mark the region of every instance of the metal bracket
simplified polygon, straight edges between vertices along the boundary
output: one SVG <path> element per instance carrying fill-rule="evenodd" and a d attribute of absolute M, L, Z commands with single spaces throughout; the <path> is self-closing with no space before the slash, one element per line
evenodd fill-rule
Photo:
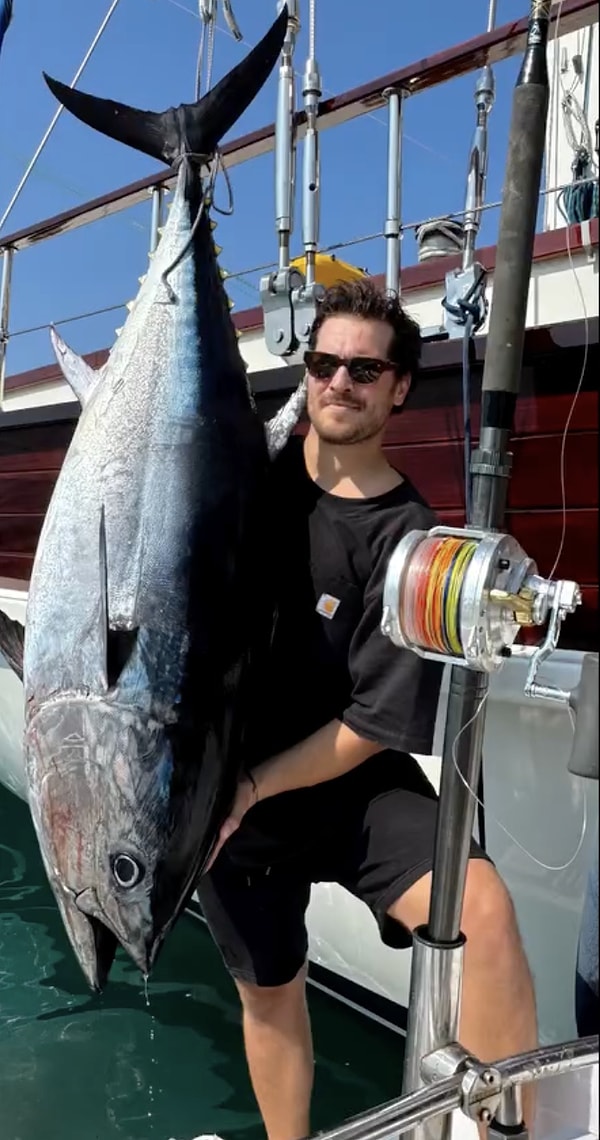
<path fill-rule="evenodd" d="M 468 269 L 452 270 L 446 274 L 446 294 L 442 302 L 444 313 L 444 327 L 450 339 L 463 338 L 467 322 L 471 321 L 471 332 L 476 332 L 483 324 L 487 316 L 488 305 L 485 293 L 486 269 L 480 264 L 476 262 Z"/>
<path fill-rule="evenodd" d="M 462 1110 L 470 1119 L 485 1124 L 490 1124 L 501 1101 L 502 1093 L 502 1078 L 500 1072 L 494 1067 L 471 1059 L 461 1083 L 462 1102 L 461 1106 Z"/>
<path fill-rule="evenodd" d="M 260 288 L 261 303 L 264 316 L 264 332 L 267 351 L 276 356 L 291 355 L 297 348 L 295 333 L 294 308 L 293 295 L 303 287 L 304 279 L 297 270 L 288 268 L 268 275 L 261 279 Z"/>
<path fill-rule="evenodd" d="M 298 270 L 289 268 L 266 276 L 261 279 L 260 292 L 264 318 L 265 343 L 268 351 L 275 356 L 287 356 L 292 355 L 307 344 L 318 305 L 325 291 L 323 286 L 315 282 L 307 286 L 303 276 Z"/>
<path fill-rule="evenodd" d="M 421 1076 L 426 1085 L 433 1086 L 438 1082 L 462 1073 L 461 1090 L 461 1111 L 471 1119 L 486 1124 L 490 1123 L 502 1100 L 502 1080 L 500 1072 L 493 1066 L 481 1062 L 458 1043 L 453 1042 L 423 1057 L 421 1064 Z"/>
<path fill-rule="evenodd" d="M 292 298 L 292 303 L 294 322 L 294 332 L 298 347 L 307 346 L 313 323 L 317 313 L 317 308 L 325 293 L 324 287 L 314 281 L 310 286 L 303 283 L 298 289 L 293 291 Z"/>
<path fill-rule="evenodd" d="M 470 469 L 471 475 L 486 475 L 508 479 L 512 470 L 512 453 L 492 450 L 485 448 L 477 448 L 472 454 Z"/>

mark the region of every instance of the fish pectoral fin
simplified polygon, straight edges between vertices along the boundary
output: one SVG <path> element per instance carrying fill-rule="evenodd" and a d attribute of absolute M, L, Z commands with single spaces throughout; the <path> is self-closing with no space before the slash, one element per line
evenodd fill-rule
<path fill-rule="evenodd" d="M 306 404 L 307 379 L 303 378 L 298 387 L 272 419 L 266 423 L 265 429 L 268 451 L 271 459 L 275 459 L 287 442 L 300 419 Z"/>
<path fill-rule="evenodd" d="M 73 351 L 62 338 L 55 328 L 51 328 L 50 332 L 52 344 L 56 357 L 64 377 L 83 407 L 89 398 L 90 394 L 97 384 L 102 374 L 102 369 L 96 370 L 92 369 L 83 358 Z"/>
<path fill-rule="evenodd" d="M 0 650 L 8 663 L 22 682 L 23 678 L 23 654 L 25 629 L 22 623 L 15 619 L 11 619 L 4 611 L 0 610 Z"/>
<path fill-rule="evenodd" d="M 114 688 L 117 684 L 121 675 L 126 667 L 136 647 L 139 630 L 137 628 L 131 629 L 115 629 L 109 626 L 107 633 L 107 678 L 109 688 Z"/>
<path fill-rule="evenodd" d="M 100 629 L 99 633 L 102 658 L 102 671 L 108 690 L 115 687 L 128 664 L 137 646 L 139 631 L 138 627 L 125 627 L 111 624 L 108 593 L 108 560 L 105 505 L 101 505 L 99 532 L 99 623 Z"/>

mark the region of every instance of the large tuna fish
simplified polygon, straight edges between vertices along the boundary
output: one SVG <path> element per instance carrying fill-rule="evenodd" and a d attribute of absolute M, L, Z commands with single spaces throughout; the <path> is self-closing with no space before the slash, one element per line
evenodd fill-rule
<path fill-rule="evenodd" d="M 146 975 L 209 855 L 231 803 L 240 769 L 246 715 L 258 657 L 270 638 L 274 613 L 265 573 L 265 486 L 271 454 L 282 446 L 301 412 L 304 394 L 299 390 L 266 432 L 253 403 L 218 265 L 201 166 L 261 87 L 275 64 L 286 31 L 286 8 L 260 44 L 200 103 L 153 114 L 92 97 L 47 79 L 53 93 L 76 118 L 179 169 L 169 220 L 132 310 L 105 366 L 94 372 L 54 336 L 62 369 L 82 403 L 82 412 L 47 511 L 36 554 L 27 609 L 23 665 L 26 705 L 25 752 L 30 804 L 45 866 L 76 955 L 92 988 L 104 986 L 118 941 Z M 19 671 L 18 628 L 5 620 L 0 623 L 0 647 Z"/>

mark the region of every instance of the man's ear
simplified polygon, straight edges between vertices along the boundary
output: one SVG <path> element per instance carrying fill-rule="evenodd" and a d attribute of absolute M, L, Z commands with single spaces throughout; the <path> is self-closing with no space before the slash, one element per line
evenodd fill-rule
<path fill-rule="evenodd" d="M 397 379 L 395 387 L 393 402 L 395 406 L 401 406 L 405 401 L 410 389 L 411 381 L 411 377 L 410 373 L 408 373 Z"/>

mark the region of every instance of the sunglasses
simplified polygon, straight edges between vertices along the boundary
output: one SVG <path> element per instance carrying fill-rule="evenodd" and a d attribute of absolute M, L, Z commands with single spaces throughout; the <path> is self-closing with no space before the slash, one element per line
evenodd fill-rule
<path fill-rule="evenodd" d="M 355 383 L 365 385 L 375 383 L 385 371 L 392 370 L 396 371 L 397 365 L 391 361 L 368 357 L 357 357 L 346 359 L 334 354 L 314 350 L 310 350 L 304 353 L 304 362 L 310 375 L 317 380 L 330 380 L 341 367 L 345 367 L 351 379 Z"/>

